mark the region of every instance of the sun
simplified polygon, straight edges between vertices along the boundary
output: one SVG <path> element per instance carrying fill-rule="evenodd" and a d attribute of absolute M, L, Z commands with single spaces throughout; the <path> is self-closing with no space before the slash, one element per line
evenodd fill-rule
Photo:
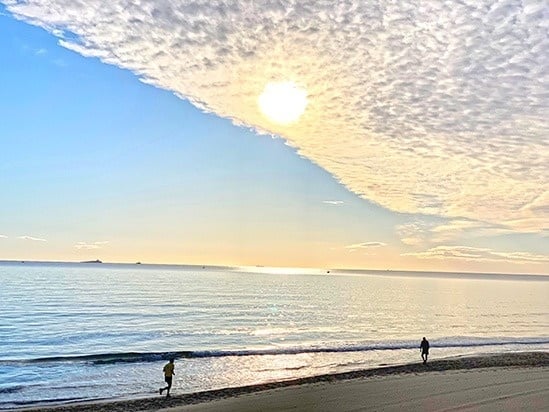
<path fill-rule="evenodd" d="M 258 99 L 258 103 L 261 111 L 268 119 L 275 123 L 286 125 L 298 121 L 304 112 L 308 103 L 306 90 L 302 88 L 290 81 L 284 82 L 271 82 L 267 84 Z"/>

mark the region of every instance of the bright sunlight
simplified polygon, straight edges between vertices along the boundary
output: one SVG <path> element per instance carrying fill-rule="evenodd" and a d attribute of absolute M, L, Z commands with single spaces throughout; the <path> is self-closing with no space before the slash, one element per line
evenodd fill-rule
<path fill-rule="evenodd" d="M 281 124 L 288 124 L 296 122 L 304 112 L 308 102 L 306 90 L 298 86 L 294 82 L 288 81 L 286 82 L 271 82 L 266 85 L 264 90 L 258 99 L 258 103 L 261 110 L 264 115 L 273 122 Z"/>

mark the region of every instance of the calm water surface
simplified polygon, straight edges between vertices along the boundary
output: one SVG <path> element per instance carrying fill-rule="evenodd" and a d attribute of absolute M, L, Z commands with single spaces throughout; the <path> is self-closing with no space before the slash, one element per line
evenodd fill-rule
<path fill-rule="evenodd" d="M 425 335 L 431 341 L 433 358 L 480 353 L 525 350 L 549 350 L 549 277 L 466 276 L 429 273 L 422 274 L 374 272 L 364 273 L 293 270 L 283 271 L 264 268 L 242 269 L 133 265 L 3 263 L 0 267 L 0 408 L 11 408 L 30 404 L 104 398 L 150 396 L 161 386 L 163 361 L 174 351 L 176 359 L 175 394 L 386 365 L 419 361 L 419 340 Z"/>

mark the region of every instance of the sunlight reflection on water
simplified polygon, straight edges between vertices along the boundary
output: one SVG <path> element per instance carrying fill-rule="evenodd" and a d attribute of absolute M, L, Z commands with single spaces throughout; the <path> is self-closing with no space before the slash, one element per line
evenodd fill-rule
<path fill-rule="evenodd" d="M 476 353 L 548 349 L 549 311 L 549 281 L 534 281 L 439 278 L 386 276 L 380 274 L 324 274 L 318 271 L 295 274 L 249 273 L 224 269 L 218 270 L 128 267 L 113 265 L 86 267 L 75 265 L 0 265 L 0 296 L 3 307 L 0 329 L 0 389 L 3 402 L 79 397 L 90 398 L 153 394 L 162 382 L 161 361 L 87 362 L 57 362 L 25 364 L 23 375 L 20 366 L 4 361 L 39 357 L 138 352 L 143 353 L 173 351 L 212 351 L 220 356 L 177 359 L 174 390 L 179 393 L 242 385 L 416 361 L 420 358 L 417 346 L 422 336 L 427 336 L 433 346 L 433 357 L 442 357 Z M 248 351 L 250 356 L 229 356 L 220 351 Z"/>

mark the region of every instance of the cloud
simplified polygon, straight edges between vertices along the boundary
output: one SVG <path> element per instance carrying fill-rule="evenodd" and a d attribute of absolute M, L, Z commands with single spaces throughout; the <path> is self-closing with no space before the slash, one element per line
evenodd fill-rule
<path fill-rule="evenodd" d="M 503 225 L 491 224 L 487 222 L 483 222 L 469 219 L 453 219 L 455 220 L 450 220 L 443 224 L 436 225 L 430 229 L 432 235 L 431 242 L 434 243 L 443 243 L 466 235 L 478 237 L 483 236 L 492 236 L 512 233 L 514 232 L 511 227 Z"/>
<path fill-rule="evenodd" d="M 393 211 L 478 220 L 524 232 L 541 232 L 549 220 L 549 91 L 549 45 L 546 0 L 489 0 L 449 2 L 381 1 L 332 2 L 312 0 L 237 2 L 232 1 L 118 0 L 0 0 L 18 18 L 42 27 L 59 37 L 63 47 L 133 71 L 145 82 L 171 91 L 201 108 L 263 132 L 282 136 L 302 155 L 317 163 L 353 192 Z M 290 125 L 276 125 L 263 116 L 256 102 L 268 81 L 291 81 L 307 91 L 308 106 L 300 121 Z"/>
<path fill-rule="evenodd" d="M 473 237 L 490 236 L 513 233 L 514 231 L 511 227 L 502 225 L 493 224 L 472 219 L 458 218 L 444 221 L 443 223 L 431 222 L 419 219 L 412 222 L 397 226 L 396 232 L 404 244 L 411 246 L 424 246 L 428 245 L 441 244 L 459 239 L 465 236 Z"/>
<path fill-rule="evenodd" d="M 382 242 L 366 242 L 362 243 L 355 244 L 349 245 L 344 248 L 350 249 L 354 249 L 365 248 L 365 249 L 382 247 L 386 246 L 386 244 Z"/>
<path fill-rule="evenodd" d="M 325 200 L 321 202 L 324 202 L 322 203 L 334 205 L 339 205 L 344 204 L 344 201 L 334 200 Z"/>
<path fill-rule="evenodd" d="M 79 250 L 91 250 L 103 248 L 105 245 L 109 244 L 109 241 L 98 241 L 89 243 L 85 242 L 77 242 L 77 243 L 74 247 Z"/>
<path fill-rule="evenodd" d="M 8 236 L 0 234 L 0 238 L 8 238 Z"/>
<path fill-rule="evenodd" d="M 41 48 L 36 50 L 35 51 L 35 55 L 39 56 L 43 56 L 43 55 L 47 54 L 47 50 L 45 48 Z"/>
<path fill-rule="evenodd" d="M 345 246 L 345 249 L 347 249 L 349 253 L 353 253 L 357 251 L 358 250 L 365 250 L 368 252 L 372 251 L 374 249 L 386 246 L 386 244 L 382 242 L 379 242 L 373 241 L 371 242 L 366 242 Z M 364 253 L 367 255 L 373 255 L 376 253 Z"/>
<path fill-rule="evenodd" d="M 487 248 L 479 248 L 463 246 L 438 246 L 422 252 L 408 253 L 402 254 L 402 256 L 411 256 L 423 259 L 454 259 L 471 261 L 504 262 L 519 264 L 524 264 L 528 263 L 539 264 L 549 263 L 549 255 L 537 254 L 526 252 L 500 252 Z"/>
<path fill-rule="evenodd" d="M 18 239 L 34 241 L 42 242 L 46 242 L 46 239 L 33 237 L 31 236 L 23 235 L 25 236 L 19 236 Z"/>
<path fill-rule="evenodd" d="M 431 236 L 431 231 L 434 226 L 434 223 L 429 223 L 419 220 L 416 221 L 397 226 L 396 231 L 397 235 L 401 238 L 401 242 L 407 245 L 412 246 L 419 246 L 430 242 Z"/>

